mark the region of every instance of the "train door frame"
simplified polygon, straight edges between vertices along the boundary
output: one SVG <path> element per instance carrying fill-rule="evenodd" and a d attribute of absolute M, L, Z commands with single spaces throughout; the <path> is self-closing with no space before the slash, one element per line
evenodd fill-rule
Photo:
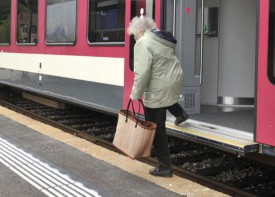
<path fill-rule="evenodd" d="M 275 121 L 274 117 L 275 111 L 275 105 L 273 99 L 271 99 L 275 97 L 275 86 L 274 82 L 270 81 L 268 74 L 270 72 L 268 69 L 269 39 L 269 25 L 270 3 L 272 1 L 259 0 L 259 19 L 258 56 L 257 84 L 257 97 L 256 120 L 256 136 L 255 138 L 256 142 L 263 144 L 262 148 L 262 152 L 266 154 L 271 154 L 275 156 Z"/>

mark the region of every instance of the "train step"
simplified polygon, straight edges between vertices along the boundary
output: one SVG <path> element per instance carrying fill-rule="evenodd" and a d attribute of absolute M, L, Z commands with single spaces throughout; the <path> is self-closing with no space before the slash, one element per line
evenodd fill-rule
<path fill-rule="evenodd" d="M 222 150 L 243 156 L 247 153 L 255 152 L 259 152 L 259 144 L 254 141 L 253 133 L 250 133 L 238 130 L 220 126 L 203 122 L 190 119 L 178 126 L 174 125 L 173 120 L 168 118 L 166 125 L 168 135 L 171 135 L 180 138 L 192 141 L 213 147 Z"/>

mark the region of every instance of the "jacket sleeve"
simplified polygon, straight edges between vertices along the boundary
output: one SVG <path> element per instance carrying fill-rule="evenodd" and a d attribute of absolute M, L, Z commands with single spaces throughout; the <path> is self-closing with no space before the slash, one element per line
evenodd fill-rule
<path fill-rule="evenodd" d="M 140 42 L 137 42 L 134 48 L 134 83 L 132 89 L 131 96 L 129 96 L 133 99 L 140 99 L 142 96 L 147 86 L 150 79 L 151 72 L 151 68 L 153 57 L 151 52 L 143 41 L 146 41 L 144 40 L 140 40 Z"/>

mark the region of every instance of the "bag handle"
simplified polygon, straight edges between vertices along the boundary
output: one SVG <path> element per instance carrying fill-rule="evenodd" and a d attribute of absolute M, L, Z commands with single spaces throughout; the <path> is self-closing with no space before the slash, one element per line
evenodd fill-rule
<path fill-rule="evenodd" d="M 144 113 L 144 117 L 146 122 L 147 121 L 147 117 L 145 112 L 145 108 L 142 100 L 140 98 L 139 101 L 142 106 Z"/>
<path fill-rule="evenodd" d="M 132 102 L 132 106 L 134 117 L 135 115 L 136 117 L 134 108 L 133 104 L 133 100 L 131 99 L 130 98 L 127 106 L 126 117 L 125 123 L 126 122 L 128 121 L 129 111 L 130 105 Z M 136 128 L 138 123 L 140 112 L 140 103 L 142 106 L 144 110 L 144 105 L 141 99 L 138 99 L 139 102 L 138 113 L 137 115 L 135 128 Z"/>

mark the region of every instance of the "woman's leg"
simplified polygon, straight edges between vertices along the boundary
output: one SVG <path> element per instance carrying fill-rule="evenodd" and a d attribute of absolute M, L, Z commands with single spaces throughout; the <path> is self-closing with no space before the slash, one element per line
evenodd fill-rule
<path fill-rule="evenodd" d="M 148 122 L 149 121 L 156 123 L 157 125 L 156 133 L 154 139 L 153 144 L 156 155 L 158 159 L 159 164 L 158 168 L 161 170 L 171 170 L 171 165 L 170 152 L 168 146 L 168 141 L 167 137 L 165 124 L 166 120 L 166 108 L 149 108 L 145 107 L 145 111 Z"/>

